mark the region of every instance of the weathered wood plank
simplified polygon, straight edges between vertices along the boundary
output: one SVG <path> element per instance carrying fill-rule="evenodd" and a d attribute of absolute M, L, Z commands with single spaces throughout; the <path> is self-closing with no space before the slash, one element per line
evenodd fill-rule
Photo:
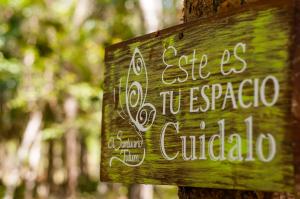
<path fill-rule="evenodd" d="M 105 90 L 104 94 L 103 113 L 101 176 L 102 181 L 130 183 L 171 184 L 201 187 L 272 191 L 285 191 L 292 192 L 294 188 L 294 150 L 295 136 L 292 113 L 292 84 L 290 80 L 293 70 L 291 63 L 295 11 L 293 1 L 272 0 L 266 1 L 244 8 L 242 12 L 223 18 L 216 17 L 184 24 L 111 46 L 106 51 Z M 169 100 L 168 91 L 174 91 L 174 102 L 164 104 L 164 96 Z M 195 151 L 191 150 L 191 139 L 195 139 Z M 205 65 L 207 57 L 207 64 L 199 74 L 199 64 Z M 225 74 L 233 67 L 238 73 Z M 225 72 L 222 75 L 221 58 L 223 58 Z M 182 144 L 185 140 L 187 145 L 186 152 Z M 186 160 L 193 153 L 192 160 Z M 174 111 L 169 111 L 172 103 Z M 222 131 L 224 126 L 224 145 Z M 234 96 L 230 95 L 231 88 Z M 227 60 L 228 52 L 231 56 Z"/>

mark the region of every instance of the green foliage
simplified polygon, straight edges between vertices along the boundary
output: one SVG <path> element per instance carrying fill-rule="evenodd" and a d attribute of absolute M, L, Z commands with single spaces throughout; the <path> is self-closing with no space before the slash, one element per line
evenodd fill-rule
<path fill-rule="evenodd" d="M 0 0 L 0 128 L 0 141 L 7 142 L 12 139 L 16 146 L 20 144 L 31 113 L 35 110 L 41 111 L 43 116 L 42 127 L 41 131 L 43 144 L 47 148 L 49 141 L 62 142 L 66 132 L 71 127 L 75 127 L 78 131 L 78 136 L 84 144 L 89 155 L 96 166 L 93 176 L 96 176 L 91 181 L 85 176 L 80 178 L 79 188 L 83 191 L 88 192 L 95 191 L 97 187 L 95 180 L 99 180 L 100 142 L 100 127 L 102 91 L 104 71 L 104 65 L 105 47 L 109 45 L 144 33 L 144 25 L 141 21 L 142 15 L 138 0 L 87 0 L 89 5 L 85 8 L 80 4 L 81 0 Z M 68 97 L 73 97 L 78 103 L 77 115 L 74 122 L 70 123 L 66 120 L 66 114 L 63 106 Z M 23 181 L 21 186 L 15 190 L 15 198 L 23 198 L 25 186 Z M 0 185 L 0 198 L 4 192 Z M 47 162 L 48 157 L 42 157 Z M 47 165 L 47 163 L 41 163 L 41 165 Z"/>
<path fill-rule="evenodd" d="M 0 0 L 0 122 L 0 140 L 14 140 L 19 143 L 22 137 L 32 110 L 40 110 L 43 115 L 41 134 L 44 145 L 51 140 L 62 142 L 65 134 L 70 127 L 75 127 L 78 131 L 78 136 L 86 146 L 89 156 L 94 160 L 94 179 L 90 182 L 92 187 L 84 187 L 89 178 L 81 178 L 80 186 L 83 191 L 96 190 L 98 179 L 100 155 L 100 127 L 102 86 L 104 67 L 104 57 L 105 47 L 114 42 L 133 37 L 134 33 L 128 21 L 121 19 L 134 17 L 140 13 L 129 12 L 125 7 L 125 3 L 131 0 L 113 1 L 102 0 L 94 1 L 86 1 L 89 5 L 85 10 L 78 0 L 71 1 L 59 0 L 52 1 L 42 0 Z M 73 122 L 69 123 L 65 116 L 64 103 L 68 97 L 74 98 L 78 104 L 77 116 Z M 23 199 L 24 186 L 16 189 L 15 196 Z"/>
<path fill-rule="evenodd" d="M 105 46 L 115 41 L 133 36 L 133 32 L 128 23 L 122 19 L 131 15 L 125 8 L 126 0 L 112 2 L 107 0 L 94 2 L 97 6 L 91 11 L 83 11 L 89 13 L 83 20 L 76 18 L 77 1 L 45 1 L 37 0 L 33 1 L 25 0 L 20 1 L 14 0 L 1 0 L 0 5 L 1 9 L 0 18 L 0 99 L 1 106 L 6 108 L 1 108 L 1 124 L 6 120 L 13 120 L 10 115 L 13 110 L 22 111 L 17 114 L 28 114 L 32 108 L 44 109 L 44 116 L 52 115 L 52 117 L 45 117 L 49 121 L 44 121 L 45 127 L 43 131 L 45 138 L 56 137 L 62 134 L 64 124 L 60 124 L 63 120 L 57 115 L 62 114 L 64 98 L 71 95 L 79 101 L 79 109 L 78 126 L 82 127 L 82 124 L 89 123 L 88 127 L 80 128 L 85 132 L 95 132 L 99 134 L 100 100 L 99 95 L 101 90 L 104 62 L 104 50 Z M 82 20 L 80 24 L 76 26 L 76 20 Z M 10 131 L 0 126 L 1 131 Z M 103 11 L 100 17 L 98 11 Z"/>

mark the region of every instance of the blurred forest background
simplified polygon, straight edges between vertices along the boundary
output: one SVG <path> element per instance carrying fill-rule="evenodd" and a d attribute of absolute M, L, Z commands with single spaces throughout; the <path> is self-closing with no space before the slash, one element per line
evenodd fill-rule
<path fill-rule="evenodd" d="M 104 57 L 105 47 L 111 44 L 166 27 L 180 23 L 182 0 L 0 0 L 0 180 L 0 198 L 9 199 L 54 198 L 106 198 L 139 198 L 171 198 L 176 198 L 178 188 L 167 186 L 141 186 L 103 183 L 99 182 L 100 160 L 100 133 L 102 86 L 104 70 Z"/>

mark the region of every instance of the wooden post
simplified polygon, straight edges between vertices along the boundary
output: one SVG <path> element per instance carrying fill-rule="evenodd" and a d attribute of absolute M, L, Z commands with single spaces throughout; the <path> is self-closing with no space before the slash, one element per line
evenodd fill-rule
<path fill-rule="evenodd" d="M 198 188 L 188 187 L 178 187 L 178 195 L 180 199 L 225 199 L 229 198 L 250 199 L 293 199 L 296 197 L 291 194 L 283 193 L 270 193 L 251 191 L 242 191 L 234 190 L 216 189 Z M 184 22 L 192 21 L 198 18 L 203 18 L 215 15 L 222 13 L 231 12 L 242 7 L 245 4 L 256 0 L 247 0 L 249 1 L 241 0 L 184 0 L 183 18 Z M 294 104 L 298 104 L 299 100 L 295 99 L 298 96 L 297 93 L 299 94 L 299 89 L 294 88 L 295 92 L 294 91 Z M 293 110 L 294 114 L 297 116 L 298 111 Z M 296 34 L 298 34 L 300 30 L 296 30 Z M 294 80 L 295 81 L 299 81 L 299 77 Z M 295 106 L 293 109 L 297 108 L 299 106 Z M 296 157 L 296 161 L 300 161 L 298 159 Z M 298 55 L 291 55 L 296 57 Z M 294 82 L 295 86 L 297 84 Z M 293 64 L 296 65 L 296 63 Z"/>
<path fill-rule="evenodd" d="M 300 0 L 296 0 L 295 3 L 296 15 L 294 27 L 294 42 L 291 54 L 292 62 L 292 72 L 293 76 L 292 80 L 291 80 L 293 84 L 292 100 L 292 113 L 295 119 L 294 118 L 295 124 L 294 129 L 296 133 L 295 133 L 293 138 L 294 142 L 294 154 L 295 176 L 295 180 L 296 184 L 295 189 L 295 198 L 300 198 L 300 138 L 299 134 L 300 124 L 300 58 L 299 60 L 300 54 Z"/>

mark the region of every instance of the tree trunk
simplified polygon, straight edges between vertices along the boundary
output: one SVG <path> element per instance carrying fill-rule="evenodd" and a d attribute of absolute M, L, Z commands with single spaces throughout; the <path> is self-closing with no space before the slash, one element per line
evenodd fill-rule
<path fill-rule="evenodd" d="M 282 193 L 270 193 L 251 191 L 241 191 L 235 190 L 215 189 L 197 188 L 187 187 L 178 187 L 178 193 L 179 199 L 291 199 L 295 198 L 291 195 Z M 220 13 L 224 13 L 232 11 L 238 9 L 242 7 L 244 3 L 256 1 L 257 0 L 194 0 L 184 0 L 183 18 L 184 22 L 188 22 L 196 19 L 203 18 L 215 15 Z"/>
<path fill-rule="evenodd" d="M 75 120 L 77 113 L 78 107 L 77 102 L 73 97 L 69 97 L 65 102 L 64 104 L 64 108 L 66 116 L 67 123 L 68 125 L 68 129 L 65 136 L 66 144 L 66 161 L 68 177 L 68 194 L 69 198 L 76 198 L 76 190 L 78 182 L 79 166 L 79 155 L 77 135 L 77 130 L 74 124 L 75 124 Z"/>
<path fill-rule="evenodd" d="M 54 160 L 53 162 L 54 156 L 54 140 L 51 139 L 48 143 L 48 161 L 47 178 L 47 183 L 49 187 L 49 192 L 51 193 L 53 190 L 53 164 Z"/>
<path fill-rule="evenodd" d="M 80 138 L 80 175 L 84 177 L 88 177 L 89 176 L 88 167 L 88 154 L 87 147 L 85 142 L 85 138 L 86 137 L 82 136 Z"/>
<path fill-rule="evenodd" d="M 23 169 L 25 171 L 23 175 L 25 182 L 25 194 L 24 198 L 27 199 L 32 199 L 33 197 L 33 193 L 35 186 L 35 182 L 38 172 L 38 164 L 40 160 L 41 146 L 41 139 L 40 130 L 42 123 L 42 118 L 43 116 L 41 111 L 37 110 L 31 113 L 29 121 L 25 131 L 21 145 L 18 151 L 19 165 L 19 170 Z M 27 165 L 26 169 L 22 168 L 25 165 Z"/>
<path fill-rule="evenodd" d="M 152 199 L 153 197 L 153 186 L 151 185 L 131 185 L 129 188 L 128 194 L 128 198 L 131 199 Z"/>
<path fill-rule="evenodd" d="M 142 9 L 145 25 L 146 33 L 148 33 L 156 31 L 162 27 L 162 23 L 163 9 L 162 0 L 139 0 L 141 11 Z"/>
<path fill-rule="evenodd" d="M 135 185 L 130 185 L 128 189 L 128 199 L 130 199 L 139 198 L 140 186 L 141 185 L 133 184 Z"/>

